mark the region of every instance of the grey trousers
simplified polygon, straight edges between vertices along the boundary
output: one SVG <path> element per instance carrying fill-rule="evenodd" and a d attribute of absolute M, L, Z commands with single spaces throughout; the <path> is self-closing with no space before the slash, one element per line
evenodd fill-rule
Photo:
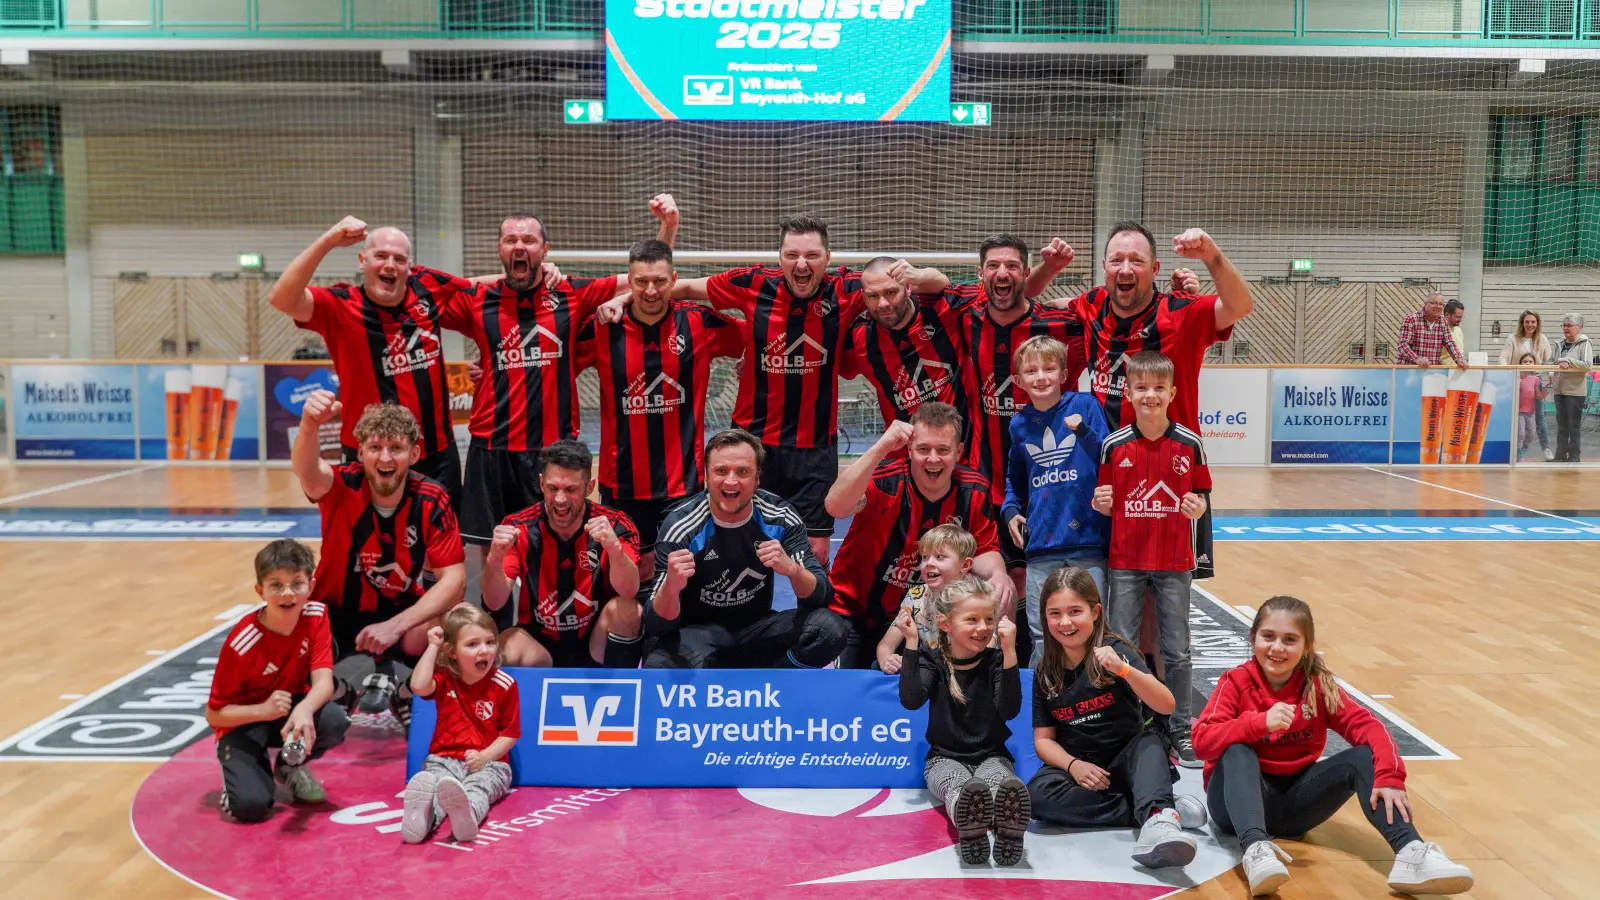
<path fill-rule="evenodd" d="M 1001 782 L 1014 774 L 1013 762 L 1002 756 L 992 756 L 985 759 L 976 766 L 971 766 L 955 760 L 929 755 L 925 767 L 925 777 L 928 788 L 934 799 L 944 805 L 948 815 L 953 817 L 954 805 L 962 785 L 975 776 L 987 783 L 992 795 Z"/>
<path fill-rule="evenodd" d="M 433 755 L 428 755 L 424 764 L 424 771 L 432 772 L 441 777 L 450 775 L 462 784 L 469 799 L 476 822 L 481 825 L 485 820 L 492 805 L 505 797 L 509 791 L 512 779 L 512 770 L 507 763 L 499 761 L 489 763 L 476 773 L 469 773 L 466 764 L 461 760 Z M 444 821 L 444 812 L 437 799 L 434 800 L 433 823 L 435 828 Z"/>
<path fill-rule="evenodd" d="M 1042 658 L 1046 630 L 1041 593 L 1045 582 L 1054 571 L 1065 566 L 1084 568 L 1091 576 L 1104 604 L 1106 593 L 1106 560 L 1102 558 L 1086 558 L 1049 556 L 1028 560 L 1026 566 L 1026 591 L 1025 606 L 1033 648 L 1032 661 Z"/>
<path fill-rule="evenodd" d="M 1159 572 L 1113 569 L 1109 573 L 1110 594 L 1109 621 L 1111 628 L 1135 646 L 1140 637 L 1146 587 L 1155 593 L 1160 650 L 1165 670 L 1164 682 L 1174 696 L 1176 704 L 1172 719 L 1174 727 L 1188 729 L 1193 716 L 1192 667 L 1190 653 L 1190 589 L 1193 575 L 1189 572 Z"/>

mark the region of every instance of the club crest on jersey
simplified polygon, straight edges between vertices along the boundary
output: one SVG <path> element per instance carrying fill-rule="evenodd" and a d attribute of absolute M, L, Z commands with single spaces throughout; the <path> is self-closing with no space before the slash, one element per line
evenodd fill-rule
<path fill-rule="evenodd" d="M 1140 517 L 1159 518 L 1179 511 L 1180 497 L 1163 481 L 1158 481 L 1151 485 L 1147 480 L 1143 480 L 1133 489 L 1124 500 L 1124 512 L 1127 517 Z"/>
<path fill-rule="evenodd" d="M 686 336 L 678 334 L 672 337 L 667 345 L 669 352 L 679 356 L 688 350 L 688 342 Z"/>
<path fill-rule="evenodd" d="M 894 403 L 902 410 L 909 409 L 924 402 L 937 399 L 941 391 L 952 382 L 952 374 L 949 366 L 942 362 L 924 359 L 919 357 L 915 368 L 910 371 L 901 370 L 894 378 Z"/>
<path fill-rule="evenodd" d="M 309 639 L 303 638 L 300 646 L 298 655 L 303 657 L 309 653 Z"/>
<path fill-rule="evenodd" d="M 710 606 L 726 608 L 741 605 L 756 597 L 765 585 L 767 580 L 767 572 L 745 568 L 736 575 L 730 570 L 725 570 L 709 585 L 700 592 L 700 600 Z"/>
<path fill-rule="evenodd" d="M 479 700 L 474 705 L 474 711 L 480 720 L 487 721 L 493 718 L 494 711 L 494 705 L 492 701 L 486 700 Z"/>
<path fill-rule="evenodd" d="M 541 325 L 536 325 L 524 334 L 519 323 L 513 325 L 502 337 L 494 356 L 496 368 L 503 371 L 514 369 L 549 366 L 561 357 L 564 347 L 563 343 L 553 332 Z"/>
<path fill-rule="evenodd" d="M 1191 468 L 1191 461 L 1189 457 L 1185 456 L 1177 456 L 1172 459 L 1172 467 L 1175 473 L 1182 475 L 1187 474 Z"/>
<path fill-rule="evenodd" d="M 398 562 L 380 563 L 380 554 L 363 552 L 358 555 L 358 570 L 379 594 L 390 597 L 400 596 L 409 591 L 413 583 L 412 578 L 403 570 Z"/>
<path fill-rule="evenodd" d="M 653 380 L 646 382 L 647 373 L 642 373 L 630 382 L 624 392 L 622 399 L 624 415 L 664 414 L 686 402 L 686 391 L 680 383 L 663 372 L 656 375 Z"/>
<path fill-rule="evenodd" d="M 786 344 L 786 337 L 780 337 L 770 342 L 764 347 L 761 357 L 763 370 L 771 374 L 800 374 L 825 366 L 829 359 L 829 352 L 820 342 L 808 335 L 803 335 Z"/>
<path fill-rule="evenodd" d="M 415 545 L 419 539 L 419 535 L 417 527 L 413 525 L 408 525 L 406 529 L 405 539 L 405 543 L 408 548 Z"/>
<path fill-rule="evenodd" d="M 418 326 L 409 333 L 403 331 L 392 336 L 387 341 L 381 367 L 384 376 L 392 376 L 430 367 L 441 358 L 441 349 L 439 339 L 433 332 Z"/>
<path fill-rule="evenodd" d="M 985 375 L 980 390 L 984 414 L 1006 417 L 1014 415 L 1017 409 L 1015 395 L 1014 376 L 1008 376 L 997 386 L 994 381 L 994 375 Z"/>
<path fill-rule="evenodd" d="M 541 597 L 536 613 L 541 625 L 546 628 L 564 631 L 580 630 L 588 626 L 594 615 L 595 608 L 593 602 L 581 592 L 574 590 L 563 600 L 557 601 L 557 591 L 550 591 Z"/>
<path fill-rule="evenodd" d="M 561 299 L 554 295 L 547 295 L 542 304 L 546 310 L 553 312 L 561 306 Z"/>
<path fill-rule="evenodd" d="M 579 566 L 586 571 L 594 571 L 599 568 L 601 555 L 601 548 L 598 546 L 591 546 L 583 556 L 578 559 Z"/>

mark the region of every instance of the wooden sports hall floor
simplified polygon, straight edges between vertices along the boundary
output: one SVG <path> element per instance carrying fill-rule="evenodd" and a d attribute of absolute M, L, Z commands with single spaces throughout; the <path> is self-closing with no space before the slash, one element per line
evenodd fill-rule
<path fill-rule="evenodd" d="M 1273 593 L 1296 593 L 1317 610 L 1320 644 L 1334 669 L 1368 693 L 1393 694 L 1385 704 L 1459 756 L 1459 761 L 1412 762 L 1410 788 L 1423 833 L 1477 872 L 1477 898 L 1592 898 L 1600 895 L 1600 856 L 1592 840 L 1600 821 L 1600 721 L 1595 660 L 1600 659 L 1600 605 L 1596 542 L 1219 543 L 1218 577 L 1205 585 L 1229 603 L 1254 606 Z M 215 626 L 217 613 L 254 599 L 250 586 L 254 542 L 0 541 L 0 611 L 8 647 L 0 659 L 0 736 L 10 735 L 67 704 L 59 696 L 91 692 L 147 662 L 150 648 L 171 648 Z M 135 763 L 44 763 L 0 762 L 0 896 L 163 898 L 199 895 L 144 854 L 129 831 L 129 802 L 152 765 Z M 1317 470 L 1218 469 L 1215 498 L 1219 509 L 1483 509 L 1592 510 L 1600 507 L 1600 472 L 1530 468 L 1513 471 Z M 286 469 L 0 467 L 0 506 L 218 508 L 304 505 Z M 1383 897 L 1390 855 L 1351 806 L 1329 824 L 1285 848 L 1298 859 L 1285 899 Z M 1205 898 L 1244 897 L 1237 869 L 1184 895 Z"/>

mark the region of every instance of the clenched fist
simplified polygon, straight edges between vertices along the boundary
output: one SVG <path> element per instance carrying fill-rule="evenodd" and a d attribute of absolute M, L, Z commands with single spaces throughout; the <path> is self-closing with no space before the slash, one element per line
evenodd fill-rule
<path fill-rule="evenodd" d="M 674 592 L 681 591 L 695 574 L 696 566 L 693 552 L 688 550 L 676 550 L 669 554 L 666 561 L 666 572 L 665 589 Z"/>
<path fill-rule="evenodd" d="M 1182 257 L 1210 263 L 1222 254 L 1214 241 L 1203 229 L 1191 228 L 1173 238 L 1173 249 L 1176 254 Z"/>
<path fill-rule="evenodd" d="M 493 531 L 491 543 L 487 556 L 491 560 L 499 560 L 515 545 L 517 538 L 517 527 L 503 524 L 495 527 Z"/>
<path fill-rule="evenodd" d="M 302 419 L 302 426 L 315 427 L 327 422 L 342 412 L 342 404 L 331 391 L 323 390 L 316 390 L 308 397 L 303 406 Z"/>
<path fill-rule="evenodd" d="M 1043 266 L 1053 271 L 1061 271 L 1068 267 L 1075 257 L 1075 252 L 1062 238 L 1052 238 L 1048 244 L 1041 248 L 1040 252 Z"/>
<path fill-rule="evenodd" d="M 325 237 L 337 247 L 345 247 L 364 242 L 367 238 L 367 223 L 353 216 L 346 216 L 326 232 Z"/>

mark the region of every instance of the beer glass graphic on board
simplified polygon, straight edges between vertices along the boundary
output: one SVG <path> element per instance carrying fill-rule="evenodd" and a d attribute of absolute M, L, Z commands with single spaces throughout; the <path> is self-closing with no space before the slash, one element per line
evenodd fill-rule
<path fill-rule="evenodd" d="M 1461 464 L 1467 461 L 1473 422 L 1476 416 L 1483 382 L 1483 371 L 1478 369 L 1458 370 L 1449 375 L 1444 406 L 1445 414 L 1444 433 L 1440 455 L 1440 461 L 1445 464 Z"/>
<path fill-rule="evenodd" d="M 231 449 L 240 400 L 242 395 L 242 384 L 238 379 L 229 377 L 223 396 L 223 402 L 214 458 L 218 460 L 227 460 L 231 458 Z"/>
<path fill-rule="evenodd" d="M 1443 374 L 1429 374 L 1422 377 L 1421 400 L 1421 435 L 1420 462 L 1424 464 L 1435 464 L 1439 462 L 1444 428 L 1444 409 L 1446 398 L 1447 376 Z"/>
<path fill-rule="evenodd" d="M 189 458 L 191 419 L 190 406 L 192 382 L 190 371 L 186 368 L 169 370 L 164 377 L 166 416 L 167 460 L 180 460 Z"/>
<path fill-rule="evenodd" d="M 1472 423 L 1465 462 L 1469 464 L 1480 464 L 1487 431 L 1497 393 L 1497 387 L 1491 383 L 1484 383 L 1478 395 L 1476 409 Z"/>
<path fill-rule="evenodd" d="M 193 460 L 210 460 L 215 458 L 221 423 L 227 377 L 227 367 L 220 365 L 194 365 L 192 369 L 191 411 L 193 422 L 189 458 Z"/>

